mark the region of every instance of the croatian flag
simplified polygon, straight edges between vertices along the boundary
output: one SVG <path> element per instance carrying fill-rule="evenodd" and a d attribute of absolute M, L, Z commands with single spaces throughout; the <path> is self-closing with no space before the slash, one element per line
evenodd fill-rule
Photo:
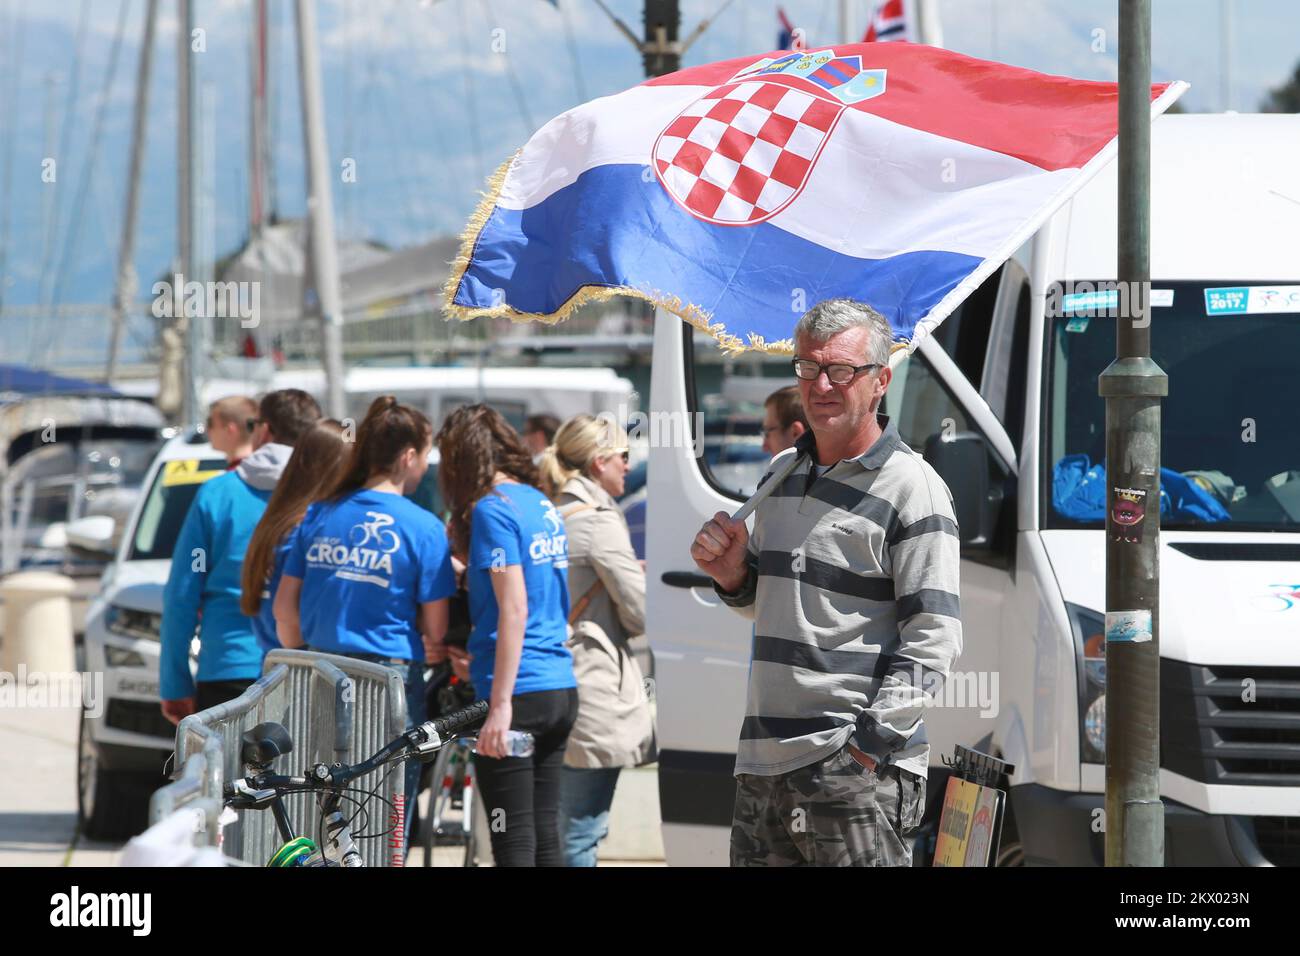
<path fill-rule="evenodd" d="M 918 39 L 915 30 L 915 17 L 908 15 L 906 0 L 884 0 L 875 7 L 863 42 L 910 41 L 915 43 Z"/>
<path fill-rule="evenodd" d="M 867 302 L 890 320 L 897 349 L 911 350 L 1112 156 L 1117 130 L 1118 85 L 1051 76 L 922 45 L 871 43 L 756 56 L 686 69 L 577 107 L 546 124 L 497 174 L 467 230 L 445 289 L 447 312 L 459 318 L 496 315 L 523 321 L 559 322 L 584 303 L 620 294 L 645 298 L 713 335 L 725 350 L 793 351 L 792 329 L 800 314 L 818 301 L 843 296 Z M 1152 116 L 1166 109 L 1187 86 L 1174 82 L 1151 87 Z"/>

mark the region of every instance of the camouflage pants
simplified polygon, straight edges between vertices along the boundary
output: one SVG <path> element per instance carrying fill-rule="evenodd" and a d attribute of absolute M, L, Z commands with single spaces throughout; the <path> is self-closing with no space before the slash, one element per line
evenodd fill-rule
<path fill-rule="evenodd" d="M 911 866 L 911 846 L 905 839 L 919 826 L 925 803 L 925 780 L 891 765 L 868 771 L 850 755 L 847 746 L 816 763 L 776 776 L 738 775 L 730 848 L 731 866 Z"/>

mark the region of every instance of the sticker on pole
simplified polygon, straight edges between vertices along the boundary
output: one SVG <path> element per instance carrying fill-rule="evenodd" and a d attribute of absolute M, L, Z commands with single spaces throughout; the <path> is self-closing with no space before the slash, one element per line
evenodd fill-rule
<path fill-rule="evenodd" d="M 1107 643 L 1144 643 L 1152 640 L 1152 613 L 1148 610 L 1134 610 L 1132 611 L 1108 611 L 1105 615 L 1105 639 Z"/>
<path fill-rule="evenodd" d="M 1134 543 L 1141 542 L 1144 525 L 1146 489 L 1112 487 L 1110 512 L 1113 528 L 1113 540 Z"/>

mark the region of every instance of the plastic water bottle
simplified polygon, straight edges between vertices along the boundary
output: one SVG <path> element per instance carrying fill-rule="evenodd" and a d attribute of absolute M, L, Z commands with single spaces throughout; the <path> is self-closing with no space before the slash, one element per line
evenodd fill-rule
<path fill-rule="evenodd" d="M 535 739 L 531 733 L 512 730 L 508 730 L 506 736 L 506 749 L 503 757 L 532 757 L 535 752 Z M 476 744 L 474 752 L 480 753 Z"/>
<path fill-rule="evenodd" d="M 506 756 L 513 757 L 532 757 L 535 751 L 535 741 L 532 733 L 511 730 L 507 732 L 506 751 Z"/>

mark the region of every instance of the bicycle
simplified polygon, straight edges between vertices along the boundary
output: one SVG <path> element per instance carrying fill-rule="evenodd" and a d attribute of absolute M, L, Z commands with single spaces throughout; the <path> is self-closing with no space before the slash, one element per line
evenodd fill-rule
<path fill-rule="evenodd" d="M 365 865 L 351 834 L 350 823 L 378 793 L 349 787 L 350 783 L 388 764 L 399 764 L 406 759 L 433 760 L 454 741 L 465 737 L 464 732 L 487 717 L 488 703 L 483 700 L 406 731 L 365 760 L 353 765 L 315 763 L 303 776 L 283 776 L 268 772 L 275 758 L 293 752 L 292 738 L 282 725 L 271 721 L 260 724 L 241 735 L 241 756 L 247 775 L 224 786 L 223 805 L 238 810 L 271 810 L 283 844 L 265 865 L 269 867 L 308 866 L 361 867 Z M 287 793 L 316 792 L 319 811 L 319 845 L 308 837 L 297 836 L 282 799 Z M 359 805 L 352 817 L 346 817 L 341 808 L 344 798 Z M 364 793 L 367 800 L 359 801 L 347 793 Z"/>
<path fill-rule="evenodd" d="M 474 826 L 474 816 L 478 807 L 474 773 L 472 738 L 460 737 L 451 741 L 439 751 L 431 773 L 428 819 L 420 825 L 424 852 L 424 867 L 435 866 L 435 847 L 464 846 L 464 853 L 461 865 L 465 867 L 477 866 L 477 845 Z M 449 811 L 460 808 L 460 821 L 449 821 Z"/>
<path fill-rule="evenodd" d="M 474 823 L 478 805 L 473 759 L 473 738 L 459 736 L 440 750 L 434 763 L 422 778 L 419 792 L 430 791 L 426 812 L 419 812 L 418 803 L 412 801 L 412 808 L 419 814 L 412 835 L 412 844 L 419 842 L 424 848 L 424 866 L 445 865 L 478 866 L 478 860 Z M 473 702 L 475 695 L 471 685 L 455 676 L 450 666 L 446 663 L 431 667 L 426 677 L 429 714 L 450 714 Z M 464 851 L 459 864 L 450 863 L 451 848 L 463 847 Z M 453 819 L 457 810 L 460 819 Z"/>

